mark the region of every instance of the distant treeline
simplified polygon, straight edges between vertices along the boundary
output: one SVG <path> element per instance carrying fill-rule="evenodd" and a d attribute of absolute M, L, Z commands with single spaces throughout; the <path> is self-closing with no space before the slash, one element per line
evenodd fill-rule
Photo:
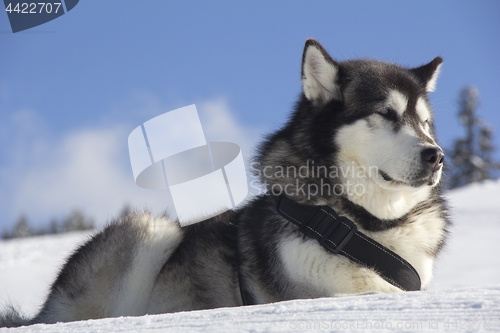
<path fill-rule="evenodd" d="M 90 230 L 94 229 L 94 221 L 92 218 L 88 217 L 79 209 L 75 209 L 67 216 L 61 220 L 53 219 L 47 225 L 40 228 L 35 228 L 31 225 L 27 216 L 23 214 L 18 218 L 12 230 L 3 230 L 2 235 L 2 239 L 7 239 L 27 237 L 51 234 L 56 234 L 74 231 Z"/>
<path fill-rule="evenodd" d="M 85 215 L 83 211 L 79 209 L 75 209 L 62 220 L 53 219 L 45 226 L 35 228 L 31 225 L 27 216 L 23 214 L 18 218 L 12 230 L 3 230 L 1 237 L 3 239 L 7 239 L 27 237 L 52 234 L 57 234 L 75 231 L 91 230 L 95 229 L 94 219 Z M 133 212 L 130 204 L 125 204 L 122 209 L 117 218 L 117 220 L 123 219 Z"/>

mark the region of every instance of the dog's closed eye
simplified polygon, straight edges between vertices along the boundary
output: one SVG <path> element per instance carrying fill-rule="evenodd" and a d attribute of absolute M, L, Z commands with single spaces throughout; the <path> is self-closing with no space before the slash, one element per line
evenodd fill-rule
<path fill-rule="evenodd" d="M 422 123 L 421 121 L 421 125 L 425 131 L 429 131 L 430 127 L 429 120 L 428 119 L 424 120 Z"/>
<path fill-rule="evenodd" d="M 386 107 L 377 112 L 380 115 L 386 119 L 390 121 L 394 121 L 394 122 L 398 120 L 398 116 L 396 111 L 393 109 L 389 107 Z"/>

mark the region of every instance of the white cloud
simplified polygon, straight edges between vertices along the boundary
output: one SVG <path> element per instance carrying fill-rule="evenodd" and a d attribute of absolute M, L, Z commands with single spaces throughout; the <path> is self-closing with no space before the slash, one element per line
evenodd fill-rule
<path fill-rule="evenodd" d="M 218 98 L 213 100 L 207 101 L 197 106 L 207 141 L 223 141 L 236 143 L 241 147 L 244 158 L 248 162 L 253 155 L 256 145 L 262 138 L 262 133 L 264 133 L 264 127 L 247 127 L 237 121 L 229 107 L 226 99 L 222 98 Z"/>
<path fill-rule="evenodd" d="M 129 203 L 134 207 L 151 209 L 155 214 L 166 210 L 167 197 L 165 191 L 142 189 L 135 185 L 128 156 L 127 139 L 130 131 L 139 124 L 128 125 L 123 122 L 112 126 L 80 129 L 63 135 L 59 138 L 52 138 L 42 119 L 32 111 L 23 111 L 15 114 L 6 125 L 15 128 L 11 134 L 15 142 L 23 142 L 12 149 L 6 149 L 10 144 L 2 140 L 0 144 L 0 182 L 0 209 L 3 213 L 2 227 L 9 227 L 22 212 L 36 225 L 45 224 L 52 218 L 65 216 L 75 208 L 80 208 L 88 215 L 94 217 L 98 225 L 103 225 L 119 212 L 125 203 Z M 226 101 L 222 98 L 201 103 L 198 107 L 205 133 L 208 141 L 227 141 L 236 143 L 242 147 L 244 158 L 248 161 L 252 149 L 260 137 L 260 129 L 245 127 L 235 119 Z M 164 108 L 159 112 L 165 112 L 171 110 Z"/>
<path fill-rule="evenodd" d="M 149 206 L 153 211 L 164 210 L 161 200 L 161 193 L 140 189 L 134 184 L 127 158 L 126 139 L 128 134 L 124 127 L 117 126 L 113 128 L 91 129 L 85 129 L 74 132 L 62 137 L 59 142 L 44 142 L 44 146 L 51 148 L 36 152 L 37 148 L 30 150 L 39 157 L 37 160 L 18 158 L 18 160 L 33 160 L 30 164 L 12 166 L 9 173 L 12 180 L 9 187 L 12 205 L 3 208 L 11 210 L 9 216 L 14 216 L 24 213 L 36 223 L 47 223 L 49 219 L 65 215 L 74 208 L 80 208 L 87 214 L 95 218 L 98 224 L 103 224 L 119 212 L 125 203 Z"/>

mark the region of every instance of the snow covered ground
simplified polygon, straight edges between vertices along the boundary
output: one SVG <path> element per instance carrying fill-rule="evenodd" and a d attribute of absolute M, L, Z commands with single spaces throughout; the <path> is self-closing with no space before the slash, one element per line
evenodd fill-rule
<path fill-rule="evenodd" d="M 334 299 L 328 298 L 309 300 L 297 300 L 278 303 L 236 308 L 223 308 L 219 309 L 137 317 L 112 318 L 69 323 L 60 323 L 52 325 L 41 325 L 12 329 L 15 332 L 169 332 L 290 332 L 313 331 L 354 331 L 369 330 L 378 332 L 391 331 L 412 331 L 416 332 L 425 330 L 457 332 L 482 330 L 496 332 L 500 332 L 500 287 L 496 287 L 459 289 L 452 291 L 435 291 L 348 297 Z"/>
<path fill-rule="evenodd" d="M 265 332 L 302 331 L 354 331 L 369 330 L 378 332 L 389 331 L 474 331 L 481 330 L 500 332 L 500 210 L 500 181 L 491 181 L 451 192 L 449 196 L 454 224 L 449 242 L 437 264 L 433 286 L 430 291 L 383 295 L 375 295 L 307 300 L 299 300 L 248 307 L 218 309 L 139 317 L 116 318 L 50 325 L 37 325 L 15 329 L 0 329 L 0 331 L 27 332 L 127 332 L 131 331 L 150 332 L 164 331 L 175 332 L 231 332 L 242 331 Z M 50 285 L 67 255 L 88 237 L 84 232 L 64 235 L 49 236 L 0 242 L 0 307 L 10 302 L 29 315 L 33 315 L 44 300 Z"/>

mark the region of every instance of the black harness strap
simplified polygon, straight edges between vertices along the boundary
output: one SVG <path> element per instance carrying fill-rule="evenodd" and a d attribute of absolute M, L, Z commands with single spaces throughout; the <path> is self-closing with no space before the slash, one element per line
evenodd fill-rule
<path fill-rule="evenodd" d="M 374 270 L 385 280 L 395 286 L 405 291 L 416 291 L 421 289 L 421 280 L 415 268 L 404 259 L 389 249 L 357 230 L 356 225 L 350 220 L 342 216 L 338 216 L 334 210 L 326 206 L 312 206 L 299 204 L 281 195 L 277 201 L 277 210 L 280 215 L 300 227 L 300 231 L 309 237 L 317 239 L 327 250 L 335 254 L 344 255 L 352 261 Z"/>

